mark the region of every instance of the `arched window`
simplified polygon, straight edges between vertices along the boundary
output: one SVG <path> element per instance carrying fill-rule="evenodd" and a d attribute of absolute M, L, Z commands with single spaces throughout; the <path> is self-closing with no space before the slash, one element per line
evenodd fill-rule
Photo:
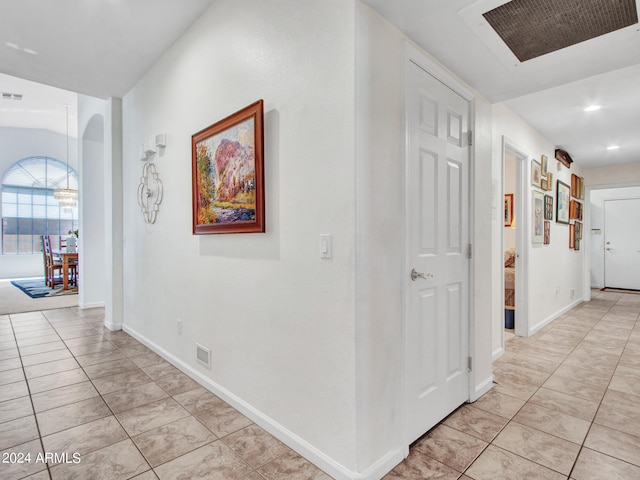
<path fill-rule="evenodd" d="M 51 235 L 54 247 L 58 245 L 60 237 L 67 237 L 69 230 L 77 230 L 77 209 L 64 209 L 52 195 L 56 188 L 67 188 L 67 171 L 69 176 L 69 188 L 78 189 L 78 176 L 76 171 L 65 163 L 55 159 L 46 157 L 29 157 L 15 163 L 5 171 L 2 181 L 2 254 L 25 254 L 40 253 L 41 249 L 39 236 L 45 234 Z"/>

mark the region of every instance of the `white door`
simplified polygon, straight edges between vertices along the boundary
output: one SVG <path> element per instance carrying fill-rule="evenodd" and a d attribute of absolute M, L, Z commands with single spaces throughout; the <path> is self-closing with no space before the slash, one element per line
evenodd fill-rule
<path fill-rule="evenodd" d="M 605 200 L 604 207 L 605 216 L 604 220 L 605 266 L 605 287 L 614 288 L 640 290 L 640 199 L 626 199 L 622 200 Z"/>
<path fill-rule="evenodd" d="M 407 80 L 408 145 L 407 186 L 407 263 L 406 280 L 407 304 L 405 322 L 406 361 L 407 439 L 410 444 L 468 399 L 468 326 L 469 304 L 469 261 L 467 254 L 469 231 L 469 102 L 415 64 L 410 63 Z"/>

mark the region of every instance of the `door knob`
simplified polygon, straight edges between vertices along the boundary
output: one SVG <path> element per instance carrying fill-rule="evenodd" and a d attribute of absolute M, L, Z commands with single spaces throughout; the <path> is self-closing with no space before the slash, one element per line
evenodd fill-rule
<path fill-rule="evenodd" d="M 433 275 L 430 273 L 425 274 L 421 272 L 417 272 L 414 267 L 410 273 L 411 281 L 415 281 L 419 278 L 425 279 L 429 278 L 433 278 Z"/>

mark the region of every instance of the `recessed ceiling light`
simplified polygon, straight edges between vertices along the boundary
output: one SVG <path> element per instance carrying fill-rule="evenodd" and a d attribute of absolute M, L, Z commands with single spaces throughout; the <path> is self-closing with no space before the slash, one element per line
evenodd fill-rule
<path fill-rule="evenodd" d="M 27 48 L 23 48 L 23 51 L 26 53 L 33 55 L 37 55 L 38 53 L 37 51 Z"/>
<path fill-rule="evenodd" d="M 610 150 L 615 150 L 620 149 L 620 146 L 614 145 L 608 147 L 605 149 Z"/>
<path fill-rule="evenodd" d="M 8 47 L 18 50 L 20 47 L 16 44 L 12 42 L 5 42 L 5 45 Z"/>
<path fill-rule="evenodd" d="M 601 107 L 600 105 L 593 105 L 585 108 L 584 109 L 585 112 L 589 112 L 596 111 L 602 108 Z"/>

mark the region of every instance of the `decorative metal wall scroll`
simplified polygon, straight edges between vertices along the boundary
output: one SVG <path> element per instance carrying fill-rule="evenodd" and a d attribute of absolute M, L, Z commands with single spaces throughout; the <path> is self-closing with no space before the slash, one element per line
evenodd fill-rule
<path fill-rule="evenodd" d="M 146 162 L 143 167 L 142 177 L 138 189 L 138 202 L 141 208 L 145 223 L 154 224 L 159 210 L 159 206 L 162 201 L 163 195 L 163 188 L 162 183 L 155 168 L 155 164 L 151 162 Z"/>

